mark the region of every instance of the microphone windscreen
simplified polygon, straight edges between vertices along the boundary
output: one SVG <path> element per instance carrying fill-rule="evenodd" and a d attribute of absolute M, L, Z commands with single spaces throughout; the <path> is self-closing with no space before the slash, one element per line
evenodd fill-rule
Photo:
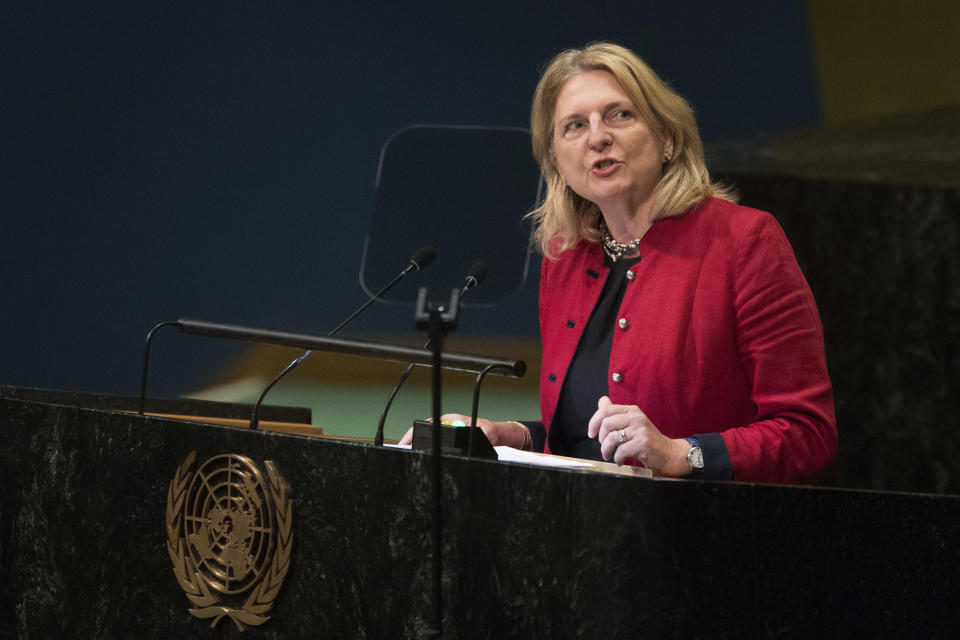
<path fill-rule="evenodd" d="M 483 282 L 487 274 L 487 268 L 484 262 L 475 262 L 468 270 L 466 278 L 468 282 L 472 280 L 474 281 L 472 286 L 476 286 Z"/>
<path fill-rule="evenodd" d="M 433 246 L 428 245 L 421 248 L 411 256 L 410 261 L 418 271 L 434 262 L 437 256 L 437 253 Z"/>

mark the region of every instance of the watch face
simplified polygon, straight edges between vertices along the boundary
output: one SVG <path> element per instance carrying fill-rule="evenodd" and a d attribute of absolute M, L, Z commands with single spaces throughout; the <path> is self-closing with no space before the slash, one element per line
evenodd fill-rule
<path fill-rule="evenodd" d="M 699 447 L 692 447 L 687 455 L 687 460 L 691 467 L 695 469 L 702 469 L 704 465 L 703 460 L 702 449 Z"/>

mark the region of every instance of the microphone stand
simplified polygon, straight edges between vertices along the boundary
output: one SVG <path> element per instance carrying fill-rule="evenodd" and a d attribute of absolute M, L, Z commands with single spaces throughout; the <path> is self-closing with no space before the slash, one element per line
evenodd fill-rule
<path fill-rule="evenodd" d="M 480 429 L 477 425 L 479 406 L 480 388 L 483 381 L 487 374 L 497 369 L 501 365 L 487 365 L 478 375 L 474 387 L 474 392 L 471 412 L 470 433 L 468 448 L 468 456 L 473 458 L 476 454 L 476 443 L 477 439 L 476 434 Z"/>
<path fill-rule="evenodd" d="M 406 267 L 386 285 L 375 293 L 361 306 L 326 335 L 330 337 L 335 335 L 382 295 L 388 291 L 409 273 L 414 270 L 419 271 L 433 262 L 436 256 L 436 251 L 429 245 L 417 251 L 410 259 Z M 258 428 L 259 421 L 258 412 L 268 392 L 283 378 L 291 371 L 301 364 L 301 362 L 311 355 L 312 350 L 307 350 L 288 364 L 263 390 L 256 400 L 251 411 L 250 428 L 254 430 Z"/>
<path fill-rule="evenodd" d="M 402 373 L 399 380 L 391 392 L 381 413 L 374 439 L 374 446 L 383 446 L 385 423 L 388 413 L 396 396 L 413 371 L 415 364 L 410 363 Z M 486 264 L 479 262 L 472 265 L 468 272 L 464 286 L 460 290 L 459 296 L 461 300 L 470 291 L 481 283 L 486 278 Z M 476 420 L 476 411 L 478 400 L 479 388 L 476 389 L 474 401 L 474 424 Z M 470 455 L 474 455 L 473 446 L 473 437 L 471 431 L 470 448 Z M 430 346 L 431 340 L 429 336 L 424 344 L 425 349 Z M 479 379 L 477 385 L 479 387 Z"/>
<path fill-rule="evenodd" d="M 217 323 L 199 320 L 180 319 L 175 321 L 161 322 L 149 331 L 145 348 L 141 383 L 140 412 L 142 416 L 146 389 L 150 344 L 157 330 L 165 326 L 176 326 L 180 332 L 193 335 L 277 345 L 334 353 L 340 353 L 389 361 L 427 365 L 433 362 L 432 352 L 425 349 L 361 340 L 332 337 L 240 325 Z M 445 369 L 476 373 L 491 365 L 499 365 L 491 371 L 509 377 L 523 377 L 526 372 L 526 363 L 521 360 L 515 361 L 491 357 L 449 352 L 442 354 L 441 366 Z"/>
<path fill-rule="evenodd" d="M 179 324 L 174 321 L 164 321 L 155 325 L 148 333 L 146 339 L 143 353 L 141 377 L 138 411 L 138 416 L 143 416 L 145 411 L 145 402 L 150 351 L 153 338 L 157 331 L 161 328 L 167 326 L 176 326 Z"/>
<path fill-rule="evenodd" d="M 459 292 L 456 288 L 451 291 L 451 297 L 448 306 L 427 303 L 427 289 L 423 287 L 419 289 L 415 316 L 418 329 L 428 329 L 432 355 L 432 363 L 433 467 L 433 577 L 434 629 L 429 632 L 435 637 L 441 637 L 442 631 L 442 485 L 442 454 L 440 428 L 441 408 L 441 382 L 443 341 L 446 333 L 455 328 L 459 309 Z"/>

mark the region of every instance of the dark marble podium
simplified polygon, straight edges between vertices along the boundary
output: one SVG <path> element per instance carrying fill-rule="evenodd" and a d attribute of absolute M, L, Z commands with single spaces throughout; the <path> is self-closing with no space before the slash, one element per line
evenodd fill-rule
<path fill-rule="evenodd" d="M 443 460 L 444 557 L 444 638 L 637 638 L 952 637 L 960 609 L 960 498 L 949 496 L 652 479 L 448 457 Z M 0 564 L 0 636 L 31 638 L 175 638 L 236 637 L 242 633 L 226 619 L 214 627 L 186 612 L 190 605 L 175 577 L 167 549 L 165 514 L 168 486 L 191 450 L 201 459 L 230 452 L 273 463 L 288 482 L 294 502 L 292 563 L 268 622 L 242 632 L 247 638 L 420 638 L 431 621 L 431 455 L 343 441 L 193 423 L 21 398 L 0 397 Z"/>

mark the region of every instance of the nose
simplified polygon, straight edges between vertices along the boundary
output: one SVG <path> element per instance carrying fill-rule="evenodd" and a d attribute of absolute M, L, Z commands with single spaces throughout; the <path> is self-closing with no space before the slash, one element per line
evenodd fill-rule
<path fill-rule="evenodd" d="M 588 144 L 591 150 L 598 151 L 602 151 L 608 147 L 612 142 L 612 136 L 609 131 L 599 119 L 590 122 L 590 129 L 588 137 Z"/>

